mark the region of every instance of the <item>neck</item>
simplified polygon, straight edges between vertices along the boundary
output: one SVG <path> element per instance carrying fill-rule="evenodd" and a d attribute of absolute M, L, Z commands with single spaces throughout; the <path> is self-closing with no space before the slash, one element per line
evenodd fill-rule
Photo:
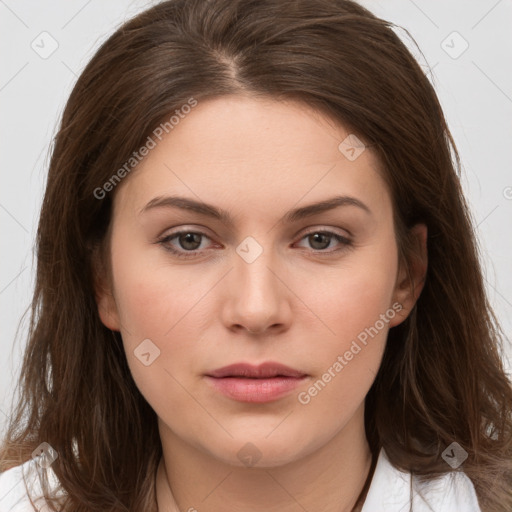
<path fill-rule="evenodd" d="M 156 483 L 158 512 L 177 512 L 184 511 L 219 512 L 227 510 L 243 510 L 247 512 L 258 512 L 263 509 L 269 512 L 294 512 L 300 508 L 311 511 L 336 512 L 360 512 L 372 475 L 372 456 L 364 432 L 364 406 L 353 417 L 346 426 L 327 443 L 305 457 L 283 465 L 263 468 L 258 467 L 244 468 L 227 464 L 202 451 L 178 438 L 159 420 L 159 426 L 163 450 L 163 456 L 158 468 Z"/>

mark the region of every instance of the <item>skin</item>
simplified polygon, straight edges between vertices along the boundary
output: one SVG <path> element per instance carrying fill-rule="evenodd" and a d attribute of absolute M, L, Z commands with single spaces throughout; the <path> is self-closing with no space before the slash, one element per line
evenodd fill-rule
<path fill-rule="evenodd" d="M 242 96 L 230 96 L 200 102 L 145 158 L 115 190 L 110 247 L 111 276 L 102 275 L 97 288 L 98 309 L 104 326 L 121 332 L 128 362 L 138 388 L 157 414 L 164 456 L 157 475 L 158 510 L 221 512 L 227 510 L 296 512 L 305 510 L 333 512 L 357 510 L 354 505 L 369 472 L 371 456 L 364 429 L 364 399 L 379 369 L 389 329 L 405 320 L 421 292 L 426 268 L 426 226 L 419 224 L 414 229 L 419 255 L 411 264 L 415 293 L 403 270 L 399 271 L 391 197 L 381 176 L 380 163 L 368 147 L 352 162 L 337 147 L 350 132 L 303 104 Z M 297 390 L 276 401 L 260 404 L 244 403 L 225 397 L 208 385 L 204 373 L 240 361 L 255 363 L 277 361 L 309 374 Z M 396 302 L 403 307 L 307 405 L 299 402 L 297 393 L 307 391 L 348 349 L 360 333 L 374 324 Z M 190 211 L 163 207 L 139 213 L 152 198 L 172 194 L 207 202 L 232 213 L 234 226 Z M 330 198 L 337 193 L 352 196 L 369 206 L 371 214 L 355 206 L 343 206 L 289 224 L 280 221 L 288 210 Z M 182 229 L 206 234 L 195 241 L 177 237 L 166 243 L 182 253 L 195 248 L 200 253 L 184 260 L 171 254 L 157 239 Z M 144 339 L 149 339 L 160 349 L 160 356 L 146 367 L 133 353 Z M 235 251 L 247 236 L 253 237 L 264 251 L 250 264 Z M 250 467 L 236 455 L 249 442 L 260 459 Z M 333 237 L 316 239 L 305 235 L 329 230 L 353 241 L 348 248 Z"/>

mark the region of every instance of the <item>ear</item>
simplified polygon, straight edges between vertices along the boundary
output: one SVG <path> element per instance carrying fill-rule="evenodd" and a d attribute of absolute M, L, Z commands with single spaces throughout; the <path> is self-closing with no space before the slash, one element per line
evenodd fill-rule
<path fill-rule="evenodd" d="M 99 317 L 104 325 L 111 330 L 120 331 L 120 323 L 117 306 L 113 293 L 111 273 L 107 270 L 106 265 L 102 256 L 102 252 L 100 246 L 95 246 L 92 252 L 92 264 L 93 282 L 95 294 L 95 299 L 97 304 Z"/>
<path fill-rule="evenodd" d="M 403 322 L 409 315 L 421 293 L 424 286 L 428 264 L 427 237 L 428 232 L 426 224 L 420 223 L 412 227 L 409 232 L 411 237 L 412 253 L 409 262 L 409 276 L 405 265 L 400 265 L 400 271 L 399 271 L 394 291 L 392 304 L 398 303 L 401 304 L 402 308 L 389 323 L 391 328 Z"/>

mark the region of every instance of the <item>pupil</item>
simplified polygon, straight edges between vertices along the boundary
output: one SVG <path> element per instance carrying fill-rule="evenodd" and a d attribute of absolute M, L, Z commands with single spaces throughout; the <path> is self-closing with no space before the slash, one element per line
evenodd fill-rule
<path fill-rule="evenodd" d="M 322 244 L 322 242 L 318 240 L 318 237 L 322 238 L 327 238 L 327 246 L 329 242 L 329 235 L 324 234 L 320 233 L 316 233 L 312 235 L 310 235 L 310 238 L 312 238 L 312 246 L 317 249 L 321 249 L 326 247 L 315 247 L 315 243 L 320 243 L 321 246 Z M 325 245 L 325 241 L 324 239 L 324 243 Z"/>
<path fill-rule="evenodd" d="M 185 234 L 180 237 L 182 241 L 184 240 L 186 241 L 182 244 L 183 248 L 193 250 L 197 249 L 197 247 L 190 247 L 186 245 L 190 243 L 193 245 L 195 243 L 199 245 L 200 245 L 200 241 L 199 239 L 201 235 L 194 233 L 187 233 Z M 194 241 L 195 238 L 195 242 Z"/>

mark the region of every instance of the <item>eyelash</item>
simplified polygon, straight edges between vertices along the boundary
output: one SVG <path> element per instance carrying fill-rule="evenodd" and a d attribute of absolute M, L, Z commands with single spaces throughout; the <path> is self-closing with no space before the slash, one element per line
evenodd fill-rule
<path fill-rule="evenodd" d="M 172 239 L 176 238 L 184 234 L 194 234 L 202 236 L 209 239 L 209 237 L 204 233 L 191 230 L 181 230 L 165 236 L 156 241 L 155 243 L 162 245 L 164 249 L 170 252 L 176 257 L 185 259 L 194 257 L 201 252 L 201 250 L 187 251 L 178 250 L 172 247 L 169 243 Z M 347 250 L 353 247 L 353 244 L 351 240 L 334 232 L 322 230 L 314 230 L 303 235 L 300 241 L 311 235 L 316 234 L 329 235 L 342 244 L 341 248 L 329 251 L 321 250 L 313 250 L 310 252 L 320 256 L 329 256 L 335 253 L 339 253 Z"/>

